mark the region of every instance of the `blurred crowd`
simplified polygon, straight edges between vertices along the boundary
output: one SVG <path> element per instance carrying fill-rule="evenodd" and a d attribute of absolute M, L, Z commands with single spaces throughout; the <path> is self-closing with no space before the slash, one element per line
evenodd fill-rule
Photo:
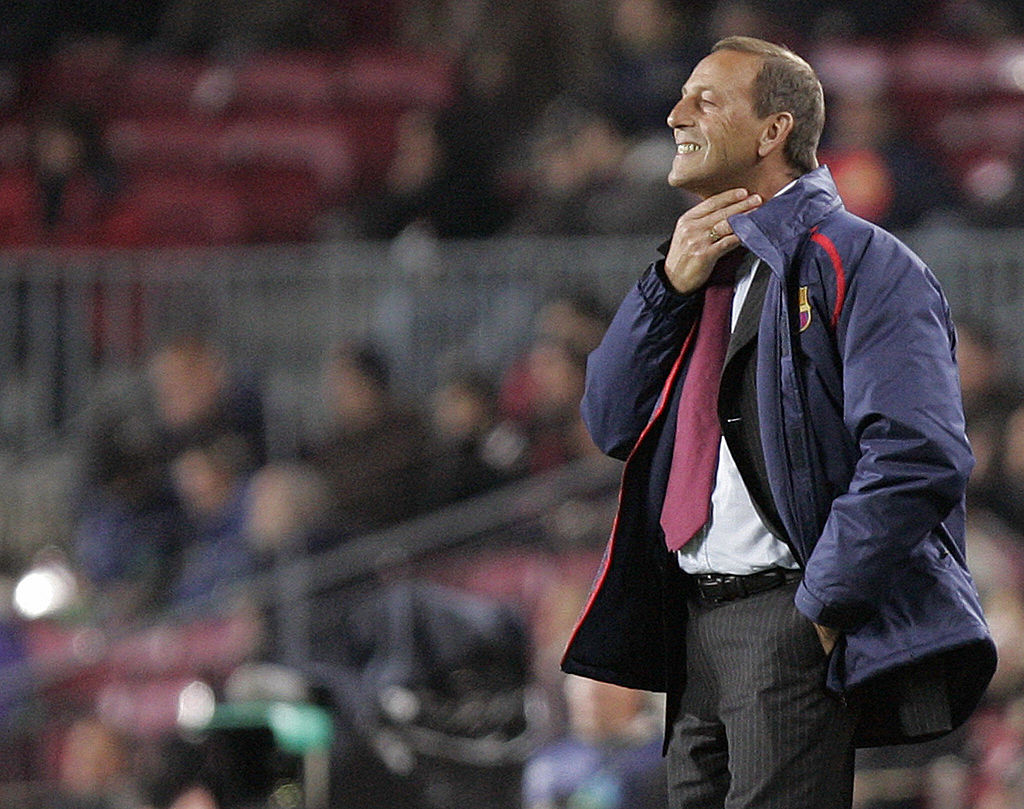
<path fill-rule="evenodd" d="M 338 805 L 448 806 L 455 800 L 507 807 L 663 807 L 659 704 L 648 695 L 559 675 L 556 664 L 602 551 L 614 507 L 614 485 L 592 502 L 568 502 L 537 524 L 486 535 L 485 542 L 445 548 L 416 560 L 373 569 L 360 586 L 304 593 L 308 636 L 297 645 L 294 618 L 266 589 L 277 564 L 298 559 L 331 560 L 333 553 L 406 524 L 589 458 L 600 464 L 578 418 L 585 359 L 604 331 L 610 314 L 583 294 L 552 297 L 537 313 L 531 343 L 497 375 L 453 365 L 426 400 L 396 392 L 384 356 L 370 341 L 338 344 L 324 358 L 320 381 L 322 416 L 291 458 L 268 458 L 262 384 L 231 364 L 210 334 L 198 327 L 170 332 L 148 356 L 137 381 L 97 400 L 87 422 L 73 535 L 63 549 L 49 549 L 39 563 L 63 562 L 78 590 L 72 605 L 57 616 L 34 621 L 10 614 L 0 622 L 0 672 L 17 671 L 19 661 L 44 680 L 0 688 L 0 711 L 10 730 L 0 775 L 13 782 L 30 772 L 60 791 L 47 807 L 221 807 L 259 805 L 231 774 L 245 737 L 238 729 L 198 740 L 180 736 L 173 716 L 157 716 L 160 692 L 144 683 L 167 680 L 168 657 L 217 685 L 219 699 L 240 692 L 326 704 L 338 726 L 332 784 Z M 1000 652 L 999 670 L 980 712 L 954 736 L 923 745 L 862 752 L 857 781 L 857 809 L 1012 809 L 1024 799 L 1024 462 L 1024 395 L 999 339 L 980 322 L 958 322 L 958 352 L 969 433 L 978 462 L 970 483 L 969 555 Z M 454 734 L 453 727 L 505 738 L 511 757 L 453 763 L 418 750 L 409 765 L 397 740 L 412 693 L 418 718 Z M 88 627 L 99 627 L 108 639 L 150 625 L 159 629 L 134 644 L 106 646 L 107 668 L 91 669 Z M 55 649 L 71 670 L 47 672 Z M 254 749 L 275 762 L 273 747 L 265 738 Z M 269 779 L 253 756 L 244 766 Z"/>
<path fill-rule="evenodd" d="M 181 672 L 215 681 L 219 695 L 255 694 L 329 706 L 337 726 L 332 763 L 337 805 L 439 807 L 459 804 L 532 809 L 652 809 L 663 806 L 659 705 L 647 695 L 560 676 L 557 660 L 596 569 L 615 507 L 614 494 L 556 509 L 527 531 L 519 527 L 487 545 L 451 549 L 411 566 L 399 561 L 372 582 L 287 605 L 272 598 L 276 572 L 299 560 L 323 560 L 404 526 L 486 499 L 580 461 L 602 464 L 578 417 L 586 359 L 611 317 L 587 289 L 552 295 L 536 313 L 528 344 L 515 360 L 495 370 L 452 360 L 434 383 L 409 390 L 396 385 L 390 346 L 368 339 L 338 343 L 321 359 L 318 414 L 285 458 L 268 451 L 265 382 L 232 362 L 209 324 L 191 324 L 162 334 L 130 380 L 98 394 L 82 425 L 72 533 L 33 562 L 70 578 L 76 595 L 55 617 L 33 620 L 0 607 L 0 743 L 0 806 L 211 809 L 258 805 L 253 785 L 270 793 L 289 779 L 265 737 L 181 737 L 156 707 L 171 692 L 178 708 Z M 897 230 L 953 221 L 989 226 L 1024 225 L 1024 126 L 979 144 L 971 104 L 1016 116 L 1024 81 L 959 105 L 955 62 L 938 108 L 932 96 L 868 69 L 911 46 L 954 47 L 954 57 L 1011 48 L 1024 38 L 1024 12 L 1016 3 L 981 0 L 874 2 L 608 0 L 604 2 L 453 0 L 77 3 L 71 12 L 54 0 L 12 3 L 0 40 L 0 247 L 140 247 L 330 239 L 476 238 L 497 235 L 665 234 L 688 201 L 664 183 L 672 148 L 664 120 L 688 71 L 717 38 L 738 32 L 783 41 L 807 55 L 853 55 L 827 75 L 829 121 L 822 154 L 854 212 Z M 1000 667 L 982 711 L 955 736 L 926 746 L 864 753 L 857 778 L 856 809 L 1011 809 L 1024 803 L 1024 390 L 1001 338 L 984 323 L 960 320 L 958 349 L 969 434 L 978 461 L 970 486 L 969 554 L 1000 651 Z M 240 71 L 276 54 L 349 65 L 354 57 L 411 65 L 412 74 L 369 82 L 371 158 L 345 183 L 328 147 L 298 152 L 302 166 L 266 167 L 293 139 L 257 153 L 260 176 L 192 159 L 204 146 L 194 135 L 170 166 L 152 167 L 124 144 L 124 106 L 60 65 L 101 66 L 106 81 L 140 60 L 190 69 L 182 107 L 156 111 L 161 138 L 196 125 L 203 134 L 270 119 L 239 106 Z M 443 315 L 387 299 L 382 313 L 411 343 Z M 423 739 L 464 730 L 462 759 L 438 762 Z M 240 183 L 285 220 L 231 206 Z M 247 744 L 281 769 L 271 774 L 231 757 Z M 31 779 L 53 788 L 45 802 L 1 787 Z M 296 115 L 302 99 L 288 97 L 274 119 Z M 415 84 L 440 66 L 440 91 Z M 314 98 L 316 128 L 335 108 Z M 140 200 L 154 191 L 162 207 L 143 215 Z M 373 557 L 401 559 L 395 548 L 374 547 Z M 158 92 L 178 93 L 178 72 Z M 159 629 L 129 643 L 139 626 Z M 315 628 L 300 642 L 295 626 Z"/>
<path fill-rule="evenodd" d="M 822 151 L 851 210 L 897 231 L 948 218 L 984 225 L 1021 224 L 1023 93 L 1018 71 L 1024 19 L 1019 4 L 998 0 L 905 0 L 895 3 L 621 0 L 593 4 L 548 0 L 511 4 L 480 0 L 390 0 L 384 3 L 275 0 L 257 3 L 168 0 L 145 4 L 77 3 L 73 14 L 58 13 L 44 2 L 16 3 L 0 37 L 0 211 L 8 225 L 0 234 L 0 245 L 133 246 L 394 237 L 413 225 L 442 238 L 474 238 L 501 233 L 566 234 L 662 232 L 688 202 L 664 186 L 671 145 L 664 122 L 683 78 L 714 40 L 741 32 L 783 41 L 820 66 L 830 113 Z"/>
<path fill-rule="evenodd" d="M 216 342 L 199 328 L 171 332 L 147 360 L 144 383 L 98 400 L 86 434 L 84 504 L 74 540 L 78 563 L 107 606 L 123 608 L 122 595 L 128 598 L 128 617 L 140 607 L 136 597 L 174 602 L 211 596 L 216 586 L 248 576 L 282 544 L 300 542 L 304 552 L 316 552 L 527 476 L 556 468 L 594 452 L 578 415 L 586 355 L 598 342 L 608 319 L 599 304 L 582 295 L 553 298 L 538 312 L 532 344 L 501 376 L 462 366 L 450 369 L 427 401 L 414 403 L 395 392 L 385 355 L 371 342 L 347 342 L 335 346 L 324 359 L 319 384 L 321 414 L 292 457 L 268 460 L 262 399 L 257 380 L 232 369 Z"/>
<path fill-rule="evenodd" d="M 156 698 L 134 680 L 172 687 L 168 670 L 202 673 L 220 687 L 227 671 L 247 662 L 286 664 L 318 686 L 335 692 L 332 704 L 346 727 L 360 727 L 381 688 L 381 670 L 418 669 L 423 644 L 465 678 L 481 654 L 435 651 L 465 643 L 463 624 L 503 652 L 501 668 L 486 678 L 490 689 L 517 671 L 519 711 L 525 711 L 525 687 L 543 691 L 548 739 L 563 709 L 557 659 L 599 557 L 614 504 L 605 489 L 595 504 L 565 502 L 564 511 L 498 533 L 485 526 L 502 512 L 487 513 L 482 534 L 468 546 L 447 548 L 444 537 L 434 538 L 439 551 L 392 566 L 339 569 L 316 586 L 288 583 L 305 615 L 300 622 L 267 582 L 297 559 L 327 565 L 338 550 L 393 528 L 588 459 L 601 464 L 579 417 L 586 357 L 602 336 L 610 314 L 584 292 L 553 296 L 537 311 L 529 344 L 500 374 L 452 362 L 428 397 L 416 399 L 396 390 L 385 353 L 370 340 L 338 343 L 324 356 L 318 385 L 320 412 L 291 455 L 268 457 L 264 390 L 258 378 L 233 365 L 210 332 L 197 323 L 169 330 L 146 357 L 138 375 L 100 391 L 82 423 L 80 470 L 72 535 L 36 554 L 33 571 L 61 569 L 74 590 L 66 602 L 39 614 L 15 592 L 19 612 L 0 619 L 0 674 L 42 670 L 64 657 L 71 673 L 56 673 L 53 686 L 13 678 L 0 709 L 11 732 L 0 746 L 0 782 L 33 776 L 63 781 L 68 806 L 119 806 L 112 783 L 142 805 L 189 807 L 167 783 L 200 784 L 216 806 L 238 806 L 238 787 L 222 781 L 201 750 L 187 751 L 180 772 L 146 760 L 176 736 L 174 712 L 160 717 Z M 167 637 L 169 664 L 118 644 L 118 636 L 181 624 L 200 627 L 191 640 Z M 413 787 L 361 777 L 347 786 L 382 806 Z M 418 605 L 399 622 L 423 620 L 425 636 L 406 648 L 393 611 L 411 598 Z M 49 706 L 41 750 L 24 743 L 40 705 Z M 90 626 L 103 632 L 97 660 L 82 660 L 79 644 Z M 491 602 L 508 604 L 516 617 L 499 616 L 487 636 Z M 518 770 L 498 782 L 503 793 L 519 795 Z M 406 591 L 399 582 L 434 582 L 440 590 Z M 118 776 L 89 775 L 95 757 Z M 449 805 L 419 796 L 406 798 L 411 806 Z M 495 507 L 515 517 L 515 499 Z M 473 593 L 483 601 L 466 603 L 460 593 Z"/>

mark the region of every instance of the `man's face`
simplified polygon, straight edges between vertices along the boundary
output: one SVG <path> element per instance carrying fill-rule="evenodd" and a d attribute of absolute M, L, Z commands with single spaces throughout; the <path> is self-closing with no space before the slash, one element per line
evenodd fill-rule
<path fill-rule="evenodd" d="M 754 171 L 759 161 L 758 140 L 765 122 L 757 117 L 753 108 L 753 85 L 762 63 L 759 55 L 723 50 L 708 55 L 694 69 L 682 90 L 681 98 L 669 114 L 668 123 L 673 129 L 677 149 L 668 178 L 670 185 L 688 190 L 704 198 L 732 188 L 747 187 L 754 181 Z"/>

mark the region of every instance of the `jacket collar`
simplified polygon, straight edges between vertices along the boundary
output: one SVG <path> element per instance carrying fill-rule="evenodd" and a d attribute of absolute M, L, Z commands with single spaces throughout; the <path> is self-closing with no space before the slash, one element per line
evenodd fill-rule
<path fill-rule="evenodd" d="M 750 213 L 734 215 L 728 221 L 742 243 L 780 274 L 808 231 L 831 213 L 843 205 L 828 167 L 823 165 L 801 176 L 791 188 L 771 199 Z"/>

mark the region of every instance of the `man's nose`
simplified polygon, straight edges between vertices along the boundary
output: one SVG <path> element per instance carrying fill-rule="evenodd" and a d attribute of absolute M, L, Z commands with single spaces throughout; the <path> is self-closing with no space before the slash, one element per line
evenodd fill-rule
<path fill-rule="evenodd" d="M 687 99 L 684 97 L 677 102 L 668 115 L 667 122 L 671 128 L 676 128 L 684 126 L 691 122 L 691 118 L 688 107 Z"/>

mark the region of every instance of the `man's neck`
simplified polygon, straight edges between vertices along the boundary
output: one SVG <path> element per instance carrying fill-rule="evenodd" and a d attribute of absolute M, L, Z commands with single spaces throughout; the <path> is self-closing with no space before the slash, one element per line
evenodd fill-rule
<path fill-rule="evenodd" d="M 798 178 L 796 179 L 792 179 L 781 188 L 773 194 L 773 197 L 778 196 L 790 189 L 790 188 L 796 184 Z"/>
<path fill-rule="evenodd" d="M 763 200 L 771 199 L 786 190 L 798 180 L 800 176 L 794 176 L 788 173 L 777 173 L 751 184 L 747 190 L 751 193 L 759 194 Z"/>

